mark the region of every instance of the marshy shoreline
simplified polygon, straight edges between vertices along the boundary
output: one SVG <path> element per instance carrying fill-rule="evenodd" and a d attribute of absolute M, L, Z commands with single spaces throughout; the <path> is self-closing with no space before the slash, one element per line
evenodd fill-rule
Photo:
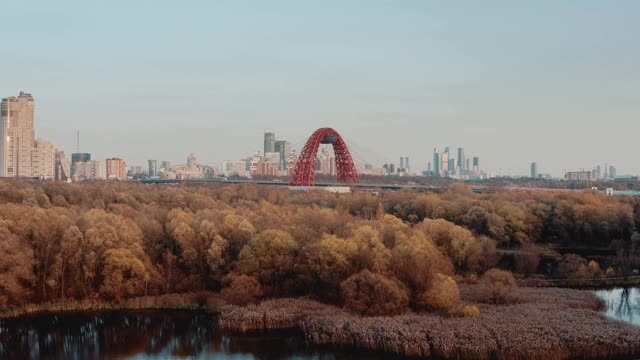
<path fill-rule="evenodd" d="M 607 318 L 602 312 L 603 304 L 592 291 L 553 288 L 520 288 L 519 293 L 521 299 L 518 303 L 510 305 L 493 305 L 477 303 L 481 314 L 475 318 L 447 317 L 429 313 L 407 313 L 395 316 L 363 317 L 348 313 L 341 309 L 302 299 L 276 299 L 245 307 L 227 306 L 220 312 L 219 323 L 222 330 L 244 332 L 291 328 L 299 328 L 310 342 L 317 344 L 338 345 L 380 351 L 414 357 L 493 359 L 552 359 L 624 357 L 640 354 L 640 328 Z M 474 303 L 474 286 L 462 286 L 461 290 L 462 300 Z"/>
<path fill-rule="evenodd" d="M 0 313 L 0 318 L 27 316 L 31 314 L 89 311 L 110 311 L 180 309 L 205 310 L 217 315 L 217 327 L 222 331 L 236 333 L 252 333 L 292 330 L 300 331 L 308 341 L 315 344 L 364 349 L 415 357 L 494 359 L 552 359 L 625 357 L 640 353 L 640 328 L 607 318 L 602 312 L 603 304 L 592 291 L 555 288 L 518 288 L 519 301 L 510 305 L 495 305 L 476 302 L 474 285 L 465 285 L 460 288 L 462 301 L 478 306 L 481 314 L 477 317 L 447 317 L 436 314 L 407 312 L 401 315 L 364 317 L 350 313 L 340 308 L 305 298 L 285 298 L 266 300 L 254 305 L 241 306 L 225 304 L 216 293 L 193 293 L 134 298 L 118 304 L 84 301 L 27 306 Z"/>

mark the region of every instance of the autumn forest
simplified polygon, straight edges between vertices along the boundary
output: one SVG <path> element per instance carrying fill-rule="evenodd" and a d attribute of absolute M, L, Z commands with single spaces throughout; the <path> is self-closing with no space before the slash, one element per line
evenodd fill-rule
<path fill-rule="evenodd" d="M 637 265 L 640 252 L 640 204 L 636 198 L 609 197 L 589 192 L 536 193 L 516 192 L 475 195 L 463 184 L 455 184 L 443 193 L 420 193 L 409 191 L 336 195 L 320 191 L 299 193 L 283 189 L 256 186 L 144 185 L 131 183 L 33 184 L 22 182 L 0 182 L 0 303 L 3 307 L 28 303 L 56 302 L 71 299 L 96 299 L 117 302 L 130 297 L 207 290 L 221 293 L 228 302 L 242 304 L 265 298 L 307 295 L 326 303 L 339 304 L 360 313 L 385 314 L 398 313 L 409 307 L 417 310 L 465 312 L 458 304 L 456 283 L 468 280 L 513 283 L 516 277 L 604 277 L 631 271 Z M 555 246 L 569 246 L 611 249 L 617 256 L 604 258 L 599 264 L 576 255 L 544 256 Z M 372 306 L 383 295 L 388 298 Z"/>
<path fill-rule="evenodd" d="M 297 327 L 314 343 L 343 344 L 410 355 L 443 357 L 506 358 L 531 350 L 527 358 L 566 358 L 602 352 L 603 356 L 633 354 L 640 351 L 640 330 L 605 318 L 600 312 L 604 304 L 589 291 L 563 289 L 556 286 L 586 287 L 592 282 L 624 281 L 631 279 L 640 266 L 640 203 L 639 198 L 611 196 L 589 191 L 526 192 L 512 191 L 477 194 L 464 184 L 454 184 L 439 192 L 398 191 L 360 192 L 338 195 L 319 190 L 302 192 L 272 186 L 199 184 L 153 185 L 128 182 L 104 182 L 72 184 L 1 181 L 0 194 L 0 317 L 13 317 L 33 311 L 72 311 L 84 309 L 175 307 L 196 303 L 217 314 L 219 328 L 238 332 Z"/>

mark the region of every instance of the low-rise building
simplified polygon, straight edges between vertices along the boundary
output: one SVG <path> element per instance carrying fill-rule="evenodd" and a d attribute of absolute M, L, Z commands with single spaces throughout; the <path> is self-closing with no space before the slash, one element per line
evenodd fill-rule
<path fill-rule="evenodd" d="M 196 179 L 211 178 L 217 176 L 219 173 L 217 166 L 213 164 L 198 164 L 197 159 L 194 154 L 190 154 L 187 160 L 187 164 L 177 165 L 168 170 L 163 172 L 163 177 L 169 179 Z"/>
<path fill-rule="evenodd" d="M 570 171 L 572 172 L 567 172 L 565 175 L 565 180 L 568 181 L 590 181 L 591 179 L 591 172 L 589 171 Z"/>
<path fill-rule="evenodd" d="M 73 176 L 74 181 L 91 180 L 103 180 L 107 178 L 106 161 L 89 160 L 91 161 L 79 162 L 75 163 L 75 172 Z"/>

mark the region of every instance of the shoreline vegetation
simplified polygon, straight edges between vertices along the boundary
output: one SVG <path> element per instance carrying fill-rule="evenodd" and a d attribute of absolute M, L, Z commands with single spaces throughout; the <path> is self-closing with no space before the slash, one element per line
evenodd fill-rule
<path fill-rule="evenodd" d="M 521 302 L 506 306 L 476 303 L 476 286 L 461 286 L 462 300 L 479 306 L 480 314 L 476 317 L 443 317 L 436 314 L 408 312 L 400 315 L 364 317 L 352 314 L 339 308 L 304 299 L 280 299 L 264 301 L 258 305 L 240 306 L 227 305 L 222 307 L 219 317 L 219 325 L 222 330 L 242 332 L 263 331 L 287 328 L 296 328 L 302 331 L 308 340 L 316 344 L 339 345 L 387 352 L 406 356 L 431 357 L 450 359 L 464 358 L 483 359 L 542 359 L 605 358 L 634 355 L 640 352 L 640 329 L 628 324 L 609 319 L 601 311 L 603 303 L 590 291 L 554 288 L 523 288 L 518 291 Z"/>
<path fill-rule="evenodd" d="M 612 288 L 615 287 L 627 287 L 640 286 L 640 276 L 631 276 L 624 278 L 603 278 L 571 279 L 550 279 L 528 278 L 519 280 L 520 285 L 526 287 L 555 287 L 562 288 L 585 289 L 595 290 Z"/>
<path fill-rule="evenodd" d="M 361 316 L 332 305 L 324 304 L 308 298 L 284 298 L 265 300 L 257 304 L 234 305 L 226 303 L 219 294 L 206 292 L 141 297 L 129 299 L 118 304 L 85 300 L 24 306 L 0 313 L 0 319 L 36 314 L 93 311 L 122 311 L 176 309 L 209 311 L 217 315 L 217 326 L 220 330 L 237 333 L 257 333 L 278 330 L 297 330 L 302 332 L 307 340 L 314 344 L 351 347 L 414 357 L 434 357 L 448 359 L 466 358 L 481 359 L 552 359 L 622 357 L 640 353 L 640 328 L 607 318 L 601 311 L 604 305 L 592 291 L 556 288 L 521 288 L 516 291 L 516 300 L 510 305 L 485 304 L 478 285 L 460 285 L 461 300 L 479 307 L 480 315 L 472 317 L 456 316 L 445 317 L 439 314 L 409 311 L 394 316 Z"/>
<path fill-rule="evenodd" d="M 104 182 L 71 184 L 0 181 L 0 304 L 0 318 L 49 311 L 194 308 L 218 312 L 221 328 L 242 331 L 295 327 L 304 332 L 310 341 L 422 356 L 527 359 L 640 354 L 638 329 L 605 318 L 593 293 L 568 289 L 519 286 L 616 284 L 634 282 L 640 268 L 640 198 L 607 196 L 594 192 L 546 192 L 520 191 L 477 194 L 464 184 L 454 184 L 435 193 L 410 190 L 334 194 L 319 190 L 302 192 L 251 185 L 185 184 L 167 186 L 120 182 Z M 580 249 L 580 254 L 564 251 L 571 248 Z"/>
<path fill-rule="evenodd" d="M 38 314 L 92 311 L 138 310 L 166 309 L 175 310 L 192 310 L 203 309 L 208 310 L 215 309 L 215 306 L 207 307 L 206 299 L 212 298 L 212 294 L 204 292 L 198 293 L 183 293 L 167 294 L 156 296 L 145 296 L 128 299 L 119 303 L 116 303 L 92 299 L 59 301 L 50 303 L 28 304 L 0 309 L 0 319 L 14 318 Z"/>

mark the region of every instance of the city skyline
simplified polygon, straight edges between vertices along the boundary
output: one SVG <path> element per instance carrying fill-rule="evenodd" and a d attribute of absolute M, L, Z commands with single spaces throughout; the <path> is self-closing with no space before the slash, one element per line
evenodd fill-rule
<path fill-rule="evenodd" d="M 450 144 L 471 149 L 483 159 L 483 166 L 489 171 L 527 175 L 530 163 L 536 161 L 540 171 L 560 178 L 566 170 L 590 169 L 596 164 L 616 164 L 619 175 L 640 173 L 634 150 L 640 112 L 640 45 L 635 40 L 640 32 L 635 16 L 640 8 L 637 2 L 544 1 L 518 4 L 500 0 L 482 4 L 467 2 L 465 6 L 431 2 L 351 2 L 340 5 L 340 13 L 330 4 L 305 5 L 288 2 L 235 4 L 202 2 L 188 8 L 170 2 L 95 4 L 71 1 L 53 2 L 6 3 L 0 18 L 6 45 L 0 50 L 0 95 L 11 96 L 22 90 L 34 94 L 39 104 L 36 113 L 38 134 L 69 154 L 75 147 L 75 130 L 81 129 L 81 151 L 93 153 L 96 158 L 121 157 L 133 165 L 144 165 L 148 159 L 168 159 L 177 164 L 193 151 L 207 164 L 244 157 L 248 151 L 259 150 L 263 128 L 273 129 L 293 143 L 302 142 L 318 127 L 331 126 L 362 148 L 373 150 L 392 160 L 409 155 L 414 171 L 426 169 L 433 146 Z"/>
<path fill-rule="evenodd" d="M 35 102 L 32 94 L 20 91 L 19 96 L 11 96 L 2 99 L 2 122 L 0 144 L 0 167 L 4 172 L 0 176 L 39 177 L 47 179 L 65 180 L 70 175 L 82 179 L 107 179 L 111 178 L 124 179 L 129 171 L 133 175 L 144 173 L 144 166 L 137 164 L 126 165 L 125 160 L 118 158 L 111 158 L 101 161 L 91 161 L 91 152 L 80 152 L 80 131 L 76 130 L 76 152 L 71 154 L 70 163 L 67 156 L 50 142 L 41 138 L 35 138 Z M 433 150 L 433 156 L 424 169 L 413 171 L 409 164 L 409 157 L 401 156 L 398 165 L 379 154 L 358 147 L 358 151 L 366 151 L 365 157 L 354 158 L 362 172 L 367 174 L 406 175 L 420 175 L 448 177 L 464 180 L 489 179 L 496 177 L 506 177 L 553 178 L 552 174 L 540 172 L 536 161 L 530 163 L 529 175 L 516 172 L 512 173 L 510 169 L 486 170 L 479 166 L 479 156 L 466 155 L 463 147 L 454 148 L 446 145 L 441 152 L 436 146 Z M 257 150 L 252 155 L 234 160 L 224 160 L 219 163 L 198 164 L 194 153 L 189 153 L 188 164 L 171 167 L 163 166 L 162 176 L 172 178 L 193 178 L 225 175 L 230 172 L 242 176 L 288 176 L 296 158 L 296 153 L 301 148 L 292 146 L 291 142 L 278 138 L 274 131 L 263 129 L 263 151 Z M 601 164 L 591 168 L 565 169 L 563 176 L 555 176 L 556 179 L 582 180 L 615 179 L 618 174 L 616 166 L 605 163 L 603 174 Z M 319 173 L 335 175 L 335 160 L 324 146 L 317 157 Z M 151 177 L 157 177 L 157 159 L 147 159 L 148 169 L 147 174 Z M 28 153 L 18 164 L 13 150 L 16 143 L 20 145 L 18 153 Z M 18 174 L 11 174 L 14 168 L 27 170 L 20 170 Z M 172 160 L 163 160 L 162 164 L 170 164 Z M 117 165 L 109 165 L 112 161 L 117 161 Z M 623 174 L 623 176 L 634 176 L 634 174 Z M 376 160 L 385 164 L 375 164 Z"/>

